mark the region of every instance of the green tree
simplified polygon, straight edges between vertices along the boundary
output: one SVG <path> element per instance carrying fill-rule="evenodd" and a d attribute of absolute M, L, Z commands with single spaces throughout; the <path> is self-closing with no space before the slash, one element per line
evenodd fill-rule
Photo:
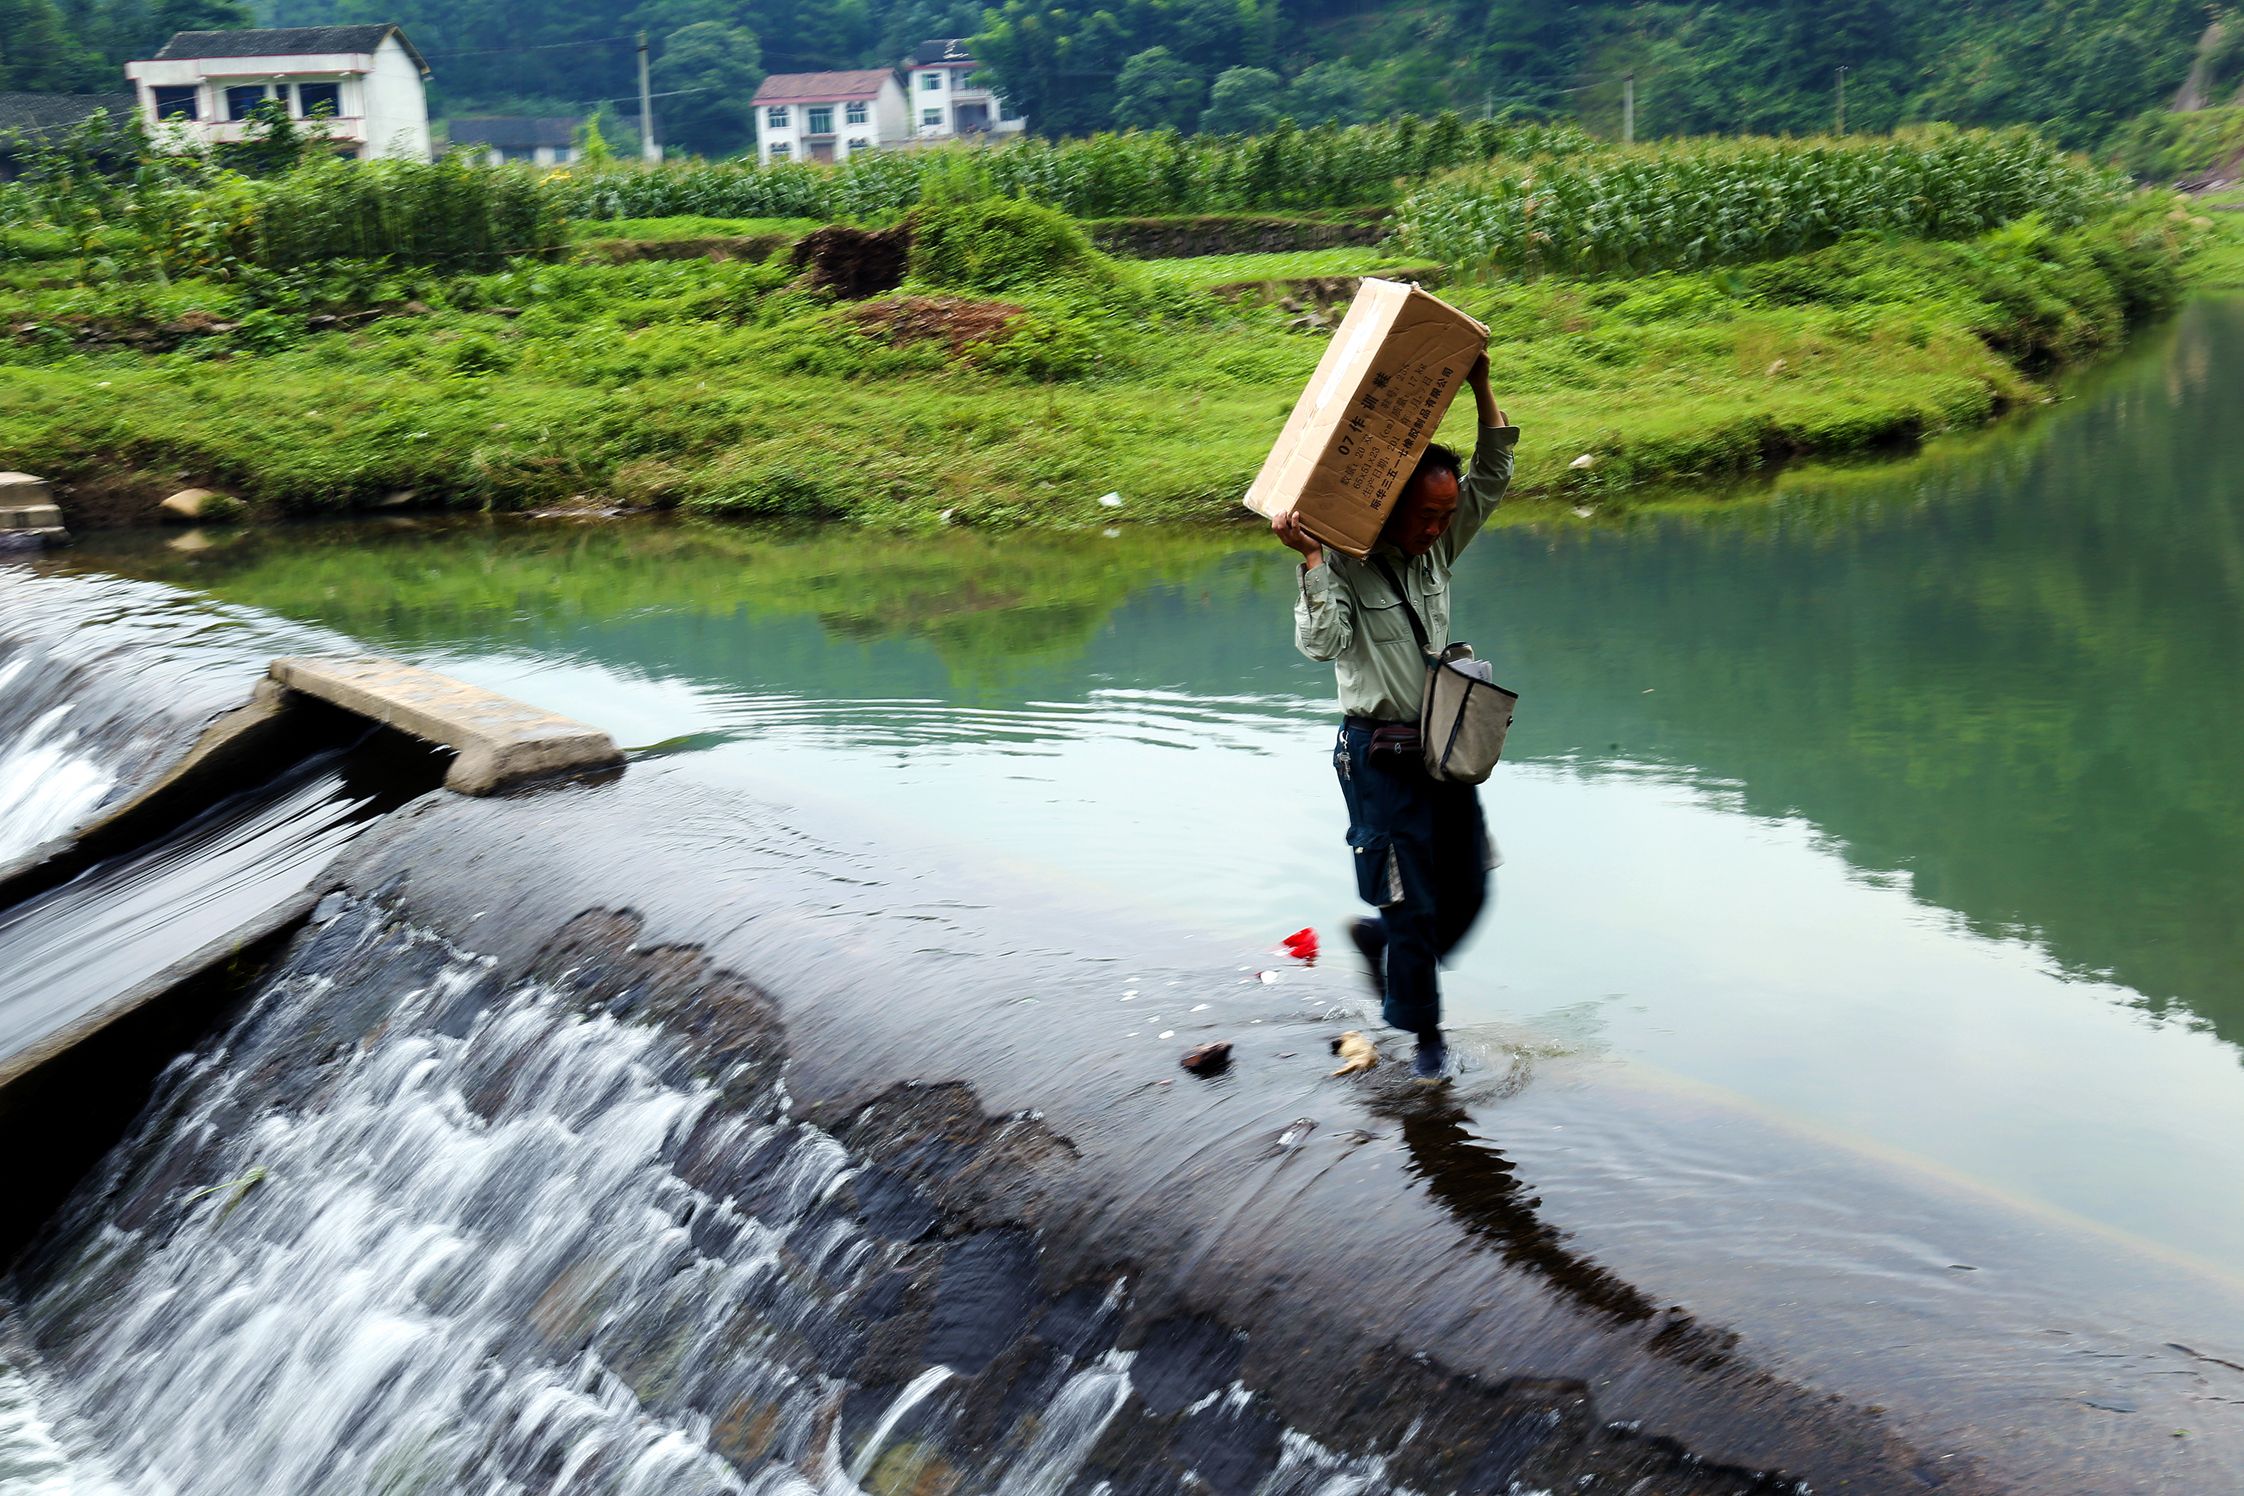
<path fill-rule="evenodd" d="M 153 9 L 152 22 L 158 44 L 176 32 L 247 28 L 253 24 L 250 7 L 235 0 L 161 0 Z"/>
<path fill-rule="evenodd" d="M 1364 122 L 1372 116 L 1371 99 L 1375 84 L 1370 74 L 1343 59 L 1316 63 L 1299 73 L 1287 88 L 1283 101 L 1283 112 L 1304 125 L 1333 124 L 1346 125 Z"/>
<path fill-rule="evenodd" d="M 1160 45 L 1134 54 L 1122 67 L 1116 84 L 1113 123 L 1120 128 L 1191 130 L 1202 108 L 1206 88 L 1200 73 Z"/>
<path fill-rule="evenodd" d="M 76 86 L 85 70 L 86 56 L 66 30 L 61 15 L 49 0 L 0 0 L 0 90 L 34 92 L 61 92 Z"/>
<path fill-rule="evenodd" d="M 1262 131 L 1274 123 L 1282 113 L 1283 84 L 1277 74 L 1262 68 L 1236 67 L 1224 70 L 1215 80 L 1199 124 L 1203 132 L 1219 134 L 1244 134 Z"/>
<path fill-rule="evenodd" d="M 607 112 L 604 105 L 598 107 L 578 125 L 573 140 L 578 162 L 591 166 L 610 165 L 618 156 L 614 143 L 607 133 Z"/>
<path fill-rule="evenodd" d="M 752 144 L 754 137 L 753 96 L 764 75 L 757 37 L 743 28 L 705 20 L 684 27 L 668 36 L 652 72 L 657 90 L 674 95 L 657 104 L 657 130 L 659 139 L 706 156 L 730 155 Z"/>

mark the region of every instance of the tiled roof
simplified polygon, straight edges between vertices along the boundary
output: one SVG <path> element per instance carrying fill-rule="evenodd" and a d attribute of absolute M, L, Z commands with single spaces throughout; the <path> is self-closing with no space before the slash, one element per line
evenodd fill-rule
<path fill-rule="evenodd" d="M 0 93 L 0 133 L 19 131 L 37 133 L 68 128 L 81 122 L 99 110 L 106 109 L 113 120 L 120 122 L 131 117 L 138 106 L 134 94 L 71 95 L 24 93 Z"/>
<path fill-rule="evenodd" d="M 755 94 L 753 102 L 759 105 L 798 102 L 819 102 L 866 98 L 876 95 L 894 75 L 886 68 L 827 72 L 773 74 L 766 78 Z"/>
<path fill-rule="evenodd" d="M 327 54 L 371 54 L 393 33 L 424 74 L 428 65 L 399 27 L 393 24 L 177 32 L 152 60 L 161 61 Z"/>
<path fill-rule="evenodd" d="M 940 64 L 971 64 L 975 62 L 969 46 L 970 37 L 924 40 L 914 52 L 910 61 L 913 66 L 928 66 Z"/>
<path fill-rule="evenodd" d="M 504 149 L 533 149 L 539 147 L 565 147 L 572 144 L 580 121 L 572 117 L 553 117 L 485 115 L 452 117 L 448 123 L 449 140 L 455 144 L 478 144 Z"/>

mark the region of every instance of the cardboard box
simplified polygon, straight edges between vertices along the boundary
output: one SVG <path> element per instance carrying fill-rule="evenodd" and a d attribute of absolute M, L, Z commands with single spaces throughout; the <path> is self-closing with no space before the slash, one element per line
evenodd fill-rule
<path fill-rule="evenodd" d="M 1297 508 L 1305 529 L 1325 544 L 1359 558 L 1367 556 L 1415 464 L 1431 441 L 1469 369 L 1488 344 L 1486 328 L 1433 296 L 1405 283 L 1366 278 L 1244 501 L 1248 507 L 1268 517 Z"/>

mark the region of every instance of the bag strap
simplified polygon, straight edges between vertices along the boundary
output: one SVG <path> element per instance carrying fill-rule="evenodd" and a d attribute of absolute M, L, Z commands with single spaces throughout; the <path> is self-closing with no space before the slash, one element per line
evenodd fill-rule
<path fill-rule="evenodd" d="M 1402 583 L 1384 557 L 1369 558 L 1398 596 L 1410 621 L 1422 655 L 1431 656 L 1428 634 L 1416 610 L 1410 601 Z"/>

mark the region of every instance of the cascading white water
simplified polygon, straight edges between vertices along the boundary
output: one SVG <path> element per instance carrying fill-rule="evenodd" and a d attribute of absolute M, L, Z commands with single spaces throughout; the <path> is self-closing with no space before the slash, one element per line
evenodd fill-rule
<path fill-rule="evenodd" d="M 964 1469 L 952 1435 L 976 1411 L 968 1378 L 928 1365 L 844 1439 L 853 1315 L 840 1314 L 912 1253 L 833 1204 L 858 1165 L 832 1134 L 792 1118 L 779 1086 L 744 1108 L 695 1074 L 666 1030 L 588 1011 L 546 983 L 499 983 L 484 960 L 349 905 L 331 916 L 224 1037 L 176 1068 L 168 1089 L 39 1270 L 15 1318 L 45 1359 L 47 1417 L 129 1492 L 170 1495 L 534 1492 L 667 1496 L 885 1491 L 933 1460 L 949 1460 L 973 1491 L 1039 1496 L 1086 1488 L 1085 1461 L 1131 1397 L 1130 1355 L 1109 1349 L 1052 1367 L 1025 1411 Z M 1297 1436 L 1259 1489 L 1273 1496 L 1389 1489 L 1373 1463 L 1338 1459 Z M 725 1195 L 688 1183 L 688 1155 L 754 1164 Z M 343 1012 L 369 1016 L 364 1032 L 328 1027 Z"/>
<path fill-rule="evenodd" d="M 0 867 L 79 824 L 114 784 L 114 774 L 79 748 L 67 703 L 34 715 L 9 738 L 0 741 Z M 28 672 L 29 661 L 20 657 L 0 666 L 0 699 Z"/>
<path fill-rule="evenodd" d="M 244 701 L 273 656 L 336 643 L 333 635 L 198 600 L 168 588 L 116 578 L 45 575 L 20 563 L 0 563 L 0 867 L 84 822 L 104 800 L 141 782 L 190 743 L 197 727 L 215 713 Z"/>

